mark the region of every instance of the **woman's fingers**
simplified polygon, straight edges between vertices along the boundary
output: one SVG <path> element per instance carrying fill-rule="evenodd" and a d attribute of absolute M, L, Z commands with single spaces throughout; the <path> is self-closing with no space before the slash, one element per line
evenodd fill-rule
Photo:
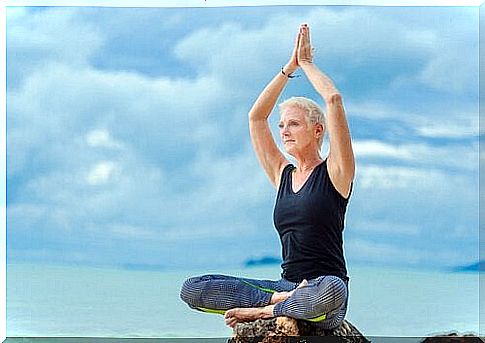
<path fill-rule="evenodd" d="M 309 27 L 305 25 L 303 28 L 303 34 L 305 45 L 309 48 L 311 44 L 310 39 Z"/>
<path fill-rule="evenodd" d="M 309 28 L 307 24 L 301 24 L 300 29 L 300 36 L 301 36 L 298 54 L 299 63 L 304 62 L 311 62 L 312 60 L 312 50 L 310 41 L 309 36 Z"/>
<path fill-rule="evenodd" d="M 310 30 L 309 26 L 306 25 L 305 28 L 307 39 L 309 44 L 311 44 L 310 35 Z"/>
<path fill-rule="evenodd" d="M 234 318 L 232 314 L 233 313 L 230 309 L 228 312 L 227 310 L 224 316 L 225 324 L 231 327 L 234 327 L 236 319 Z"/>
<path fill-rule="evenodd" d="M 301 25 L 300 28 L 300 37 L 301 35 L 300 46 L 301 48 L 305 48 L 305 47 L 308 42 L 308 38 L 306 29 L 304 25 Z"/>
<path fill-rule="evenodd" d="M 297 65 L 297 59 L 298 49 L 300 42 L 301 38 L 301 34 L 299 32 L 295 40 L 295 44 L 294 49 L 292 55 L 293 59 L 294 57 L 294 61 Z"/>

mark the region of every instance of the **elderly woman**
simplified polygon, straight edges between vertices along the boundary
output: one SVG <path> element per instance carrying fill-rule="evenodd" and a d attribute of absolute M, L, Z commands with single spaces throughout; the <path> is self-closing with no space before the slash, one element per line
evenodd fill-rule
<path fill-rule="evenodd" d="M 249 125 L 252 142 L 260 163 L 277 191 L 274 213 L 274 222 L 282 243 L 282 278 L 276 281 L 250 279 L 219 275 L 207 275 L 187 279 L 182 287 L 181 298 L 192 308 L 203 311 L 224 314 L 226 324 L 233 327 L 239 322 L 279 316 L 285 316 L 317 322 L 329 329 L 339 326 L 343 320 L 347 309 L 348 289 L 348 279 L 343 250 L 344 218 L 354 176 L 355 165 L 350 135 L 340 94 L 332 82 L 313 62 L 309 28 L 306 24 L 301 24 L 292 55 L 289 61 L 264 89 L 249 112 Z M 279 150 L 269 128 L 268 119 L 283 88 L 297 68 L 301 68 L 315 89 L 324 99 L 327 109 L 327 118 L 325 123 L 322 109 L 312 100 L 300 97 L 292 98 L 280 104 L 281 119 L 279 123 L 280 135 L 285 151 L 296 159 L 296 166 L 290 163 Z M 328 130 L 330 147 L 328 157 L 323 159 L 320 154 L 324 133 Z"/>

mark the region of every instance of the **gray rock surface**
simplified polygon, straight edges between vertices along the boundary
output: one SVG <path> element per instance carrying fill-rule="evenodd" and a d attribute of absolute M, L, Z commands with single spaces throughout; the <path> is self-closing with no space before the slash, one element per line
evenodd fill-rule
<path fill-rule="evenodd" d="M 466 335 L 460 335 L 456 333 L 448 333 L 450 334 L 436 336 L 432 337 L 428 337 L 421 341 L 423 343 L 481 343 L 485 342 L 485 340 L 482 338 L 470 334 Z"/>
<path fill-rule="evenodd" d="M 238 323 L 234 329 L 233 336 L 228 342 L 233 343 L 283 343 L 296 342 L 300 343 L 307 342 L 326 342 L 359 343 L 368 343 L 370 341 L 364 337 L 362 333 L 349 322 L 344 320 L 341 326 L 332 330 L 324 330 L 315 323 L 286 317 L 279 317 L 265 320 L 259 319 L 255 321 L 246 323 Z"/>

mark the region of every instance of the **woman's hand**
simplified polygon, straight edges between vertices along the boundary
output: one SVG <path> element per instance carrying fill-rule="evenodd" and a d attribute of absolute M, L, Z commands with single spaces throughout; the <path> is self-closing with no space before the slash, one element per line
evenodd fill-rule
<path fill-rule="evenodd" d="M 311 47 L 310 36 L 310 30 L 307 24 L 301 24 L 299 32 L 299 38 L 300 36 L 299 43 L 297 53 L 297 57 L 298 65 L 302 67 L 306 64 L 313 64 L 313 48 Z"/>
<path fill-rule="evenodd" d="M 295 40 L 295 43 L 293 51 L 289 61 L 288 62 L 284 67 L 284 71 L 286 75 L 289 75 L 297 70 L 299 66 L 297 57 L 299 44 L 301 35 L 301 30 L 300 30 Z"/>

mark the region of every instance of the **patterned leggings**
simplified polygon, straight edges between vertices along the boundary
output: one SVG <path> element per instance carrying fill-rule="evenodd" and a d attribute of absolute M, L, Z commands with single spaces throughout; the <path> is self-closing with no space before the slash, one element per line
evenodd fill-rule
<path fill-rule="evenodd" d="M 331 329 L 340 325 L 345 316 L 347 308 L 348 292 L 347 283 L 335 276 L 322 276 L 308 280 L 308 286 L 296 289 L 298 283 L 291 282 L 285 279 L 281 279 L 277 281 L 252 279 L 221 275 L 206 275 L 187 279 L 182 285 L 180 298 L 192 308 L 206 312 L 224 314 L 225 310 L 240 307 L 263 307 L 270 304 L 272 293 L 277 292 L 296 290 L 289 298 L 276 304 L 273 312 L 273 316 L 285 316 L 317 322 L 325 329 Z"/>

